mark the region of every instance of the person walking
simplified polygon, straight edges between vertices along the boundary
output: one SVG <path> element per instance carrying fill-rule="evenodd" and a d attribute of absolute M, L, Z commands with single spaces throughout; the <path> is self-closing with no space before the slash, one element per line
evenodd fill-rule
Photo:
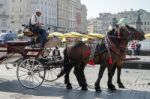
<path fill-rule="evenodd" d="M 139 55 L 141 54 L 141 45 L 139 41 L 136 45 L 136 54 Z"/>
<path fill-rule="evenodd" d="M 133 41 L 131 44 L 132 55 L 135 55 L 136 49 L 136 41 Z"/>

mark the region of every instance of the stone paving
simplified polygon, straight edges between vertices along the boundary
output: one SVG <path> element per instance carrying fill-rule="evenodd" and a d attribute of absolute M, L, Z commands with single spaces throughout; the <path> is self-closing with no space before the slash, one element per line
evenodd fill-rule
<path fill-rule="evenodd" d="M 66 91 L 65 86 L 63 83 L 64 80 L 63 77 L 53 82 L 45 82 L 39 87 L 33 90 L 30 90 L 23 87 L 18 83 L 16 76 L 16 67 L 13 67 L 13 69 L 7 70 L 6 69 L 4 65 L 0 65 L 0 99 L 150 99 L 150 85 L 147 84 L 150 83 L 150 71 L 148 70 L 127 69 L 124 69 L 123 68 L 121 77 L 124 84 L 126 88 L 125 89 L 121 89 L 117 87 L 116 80 L 116 75 L 115 73 L 113 82 L 118 90 L 114 92 L 109 91 L 107 88 L 107 69 L 105 72 L 103 77 L 101 81 L 101 85 L 102 91 L 101 93 L 96 93 L 93 86 L 95 81 L 96 80 L 99 69 L 99 67 L 97 64 L 95 67 L 89 66 L 86 67 L 85 72 L 86 77 L 89 85 L 89 90 L 87 91 L 81 91 L 79 86 L 73 73 L 71 73 L 70 79 L 72 83 L 73 87 L 73 89 L 71 90 L 67 90 Z"/>

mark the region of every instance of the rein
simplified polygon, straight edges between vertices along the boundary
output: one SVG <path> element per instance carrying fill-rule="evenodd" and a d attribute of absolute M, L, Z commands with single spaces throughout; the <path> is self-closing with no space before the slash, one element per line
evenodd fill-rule
<path fill-rule="evenodd" d="M 120 28 L 117 28 L 117 32 L 116 30 L 117 34 L 117 36 L 113 35 L 113 36 L 108 34 L 107 32 L 106 34 L 105 41 L 106 47 L 108 51 L 110 57 L 110 49 L 117 54 L 120 54 L 121 51 L 125 51 L 126 47 L 127 46 L 120 46 L 120 44 L 118 48 L 114 42 L 113 42 L 111 38 L 115 38 L 122 39 L 120 36 L 121 31 Z M 126 27 L 122 27 L 127 31 L 128 34 L 132 36 L 131 34 L 131 30 L 130 32 L 129 29 Z M 115 34 L 115 33 L 114 32 L 114 34 Z M 134 34 L 133 33 L 133 35 L 134 35 Z"/>

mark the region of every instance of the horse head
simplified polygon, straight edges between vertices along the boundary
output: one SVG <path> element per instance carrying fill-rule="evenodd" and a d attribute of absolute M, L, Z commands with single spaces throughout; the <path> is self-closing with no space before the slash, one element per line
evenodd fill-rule
<path fill-rule="evenodd" d="M 140 32 L 134 28 L 127 25 L 123 26 L 115 26 L 117 27 L 113 29 L 107 33 L 107 40 L 108 42 L 106 43 L 111 43 L 108 45 L 112 45 L 110 46 L 114 45 L 119 48 L 124 49 L 126 48 L 129 41 L 134 40 L 143 40 L 144 38 L 144 33 L 142 32 Z"/>
<path fill-rule="evenodd" d="M 129 40 L 140 40 L 141 41 L 145 39 L 144 34 L 144 32 L 143 31 L 139 31 L 132 27 L 127 25 L 125 25 L 126 31 L 128 31 L 128 34 L 130 34 L 125 36 L 129 37 Z"/>
<path fill-rule="evenodd" d="M 133 40 L 144 40 L 145 39 L 144 36 L 144 32 L 143 31 L 139 31 L 132 27 L 127 25 L 123 26 L 118 26 L 114 29 L 109 32 L 109 35 L 113 36 L 120 39 L 121 40 L 126 40 L 128 41 Z"/>

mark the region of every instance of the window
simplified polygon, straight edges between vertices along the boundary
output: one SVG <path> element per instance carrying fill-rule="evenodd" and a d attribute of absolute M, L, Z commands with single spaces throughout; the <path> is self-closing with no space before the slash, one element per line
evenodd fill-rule
<path fill-rule="evenodd" d="M 3 20 L 2 23 L 5 28 L 6 25 L 6 21 Z"/>
<path fill-rule="evenodd" d="M 3 8 L 3 4 L 0 4 L 0 8 Z"/>
<path fill-rule="evenodd" d="M 147 22 L 147 25 L 149 25 L 149 22 Z"/>

